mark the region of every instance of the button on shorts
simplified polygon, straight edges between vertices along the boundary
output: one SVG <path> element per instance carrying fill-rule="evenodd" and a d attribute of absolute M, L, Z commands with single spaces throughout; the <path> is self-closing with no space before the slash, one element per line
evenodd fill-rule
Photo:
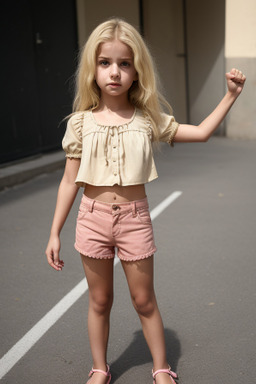
<path fill-rule="evenodd" d="M 107 259 L 114 258 L 116 249 L 119 259 L 126 261 L 134 261 L 146 258 L 154 254 L 156 250 L 154 239 L 152 224 L 150 216 L 147 198 L 140 200 L 129 202 L 114 204 L 102 202 L 88 198 L 87 196 L 83 195 L 79 209 L 76 228 L 76 236 L 75 247 L 77 251 L 86 256 L 99 259 Z"/>

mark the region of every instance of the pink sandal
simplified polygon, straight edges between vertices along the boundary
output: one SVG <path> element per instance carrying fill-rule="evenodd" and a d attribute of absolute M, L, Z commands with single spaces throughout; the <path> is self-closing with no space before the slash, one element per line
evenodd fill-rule
<path fill-rule="evenodd" d="M 168 369 L 160 369 L 154 372 L 153 371 L 152 369 L 153 383 L 154 384 L 156 384 L 156 378 L 157 374 L 162 373 L 167 373 L 170 377 L 173 384 L 176 384 L 176 381 L 174 380 L 178 380 L 178 376 L 175 372 L 171 371 L 171 367 L 169 366 L 168 365 Z"/>
<path fill-rule="evenodd" d="M 89 373 L 89 379 L 93 376 L 94 373 L 100 373 L 104 375 L 109 378 L 106 384 L 109 384 L 111 380 L 111 376 L 110 369 L 109 365 L 107 363 L 107 371 L 99 370 L 101 369 L 94 369 L 93 367 Z M 89 380 L 88 381 L 87 383 L 89 383 Z"/>

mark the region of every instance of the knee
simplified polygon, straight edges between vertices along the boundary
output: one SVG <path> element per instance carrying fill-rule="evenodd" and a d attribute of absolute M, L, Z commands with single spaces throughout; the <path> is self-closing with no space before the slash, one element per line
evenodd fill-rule
<path fill-rule="evenodd" d="M 99 292 L 94 292 L 94 293 L 90 295 L 90 306 L 93 310 L 95 312 L 99 315 L 103 315 L 109 312 L 110 312 L 113 302 L 113 293 Z"/>
<path fill-rule="evenodd" d="M 150 317 L 153 312 L 154 312 L 156 305 L 156 303 L 155 298 L 153 294 L 145 293 L 139 293 L 137 294 L 132 296 L 132 299 L 134 307 L 139 315 L 146 317 Z"/>

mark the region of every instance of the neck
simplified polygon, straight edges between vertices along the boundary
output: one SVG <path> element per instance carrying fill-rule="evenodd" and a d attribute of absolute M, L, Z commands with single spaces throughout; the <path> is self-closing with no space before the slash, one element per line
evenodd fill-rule
<path fill-rule="evenodd" d="M 110 98 L 101 98 L 100 101 L 99 106 L 99 110 L 105 110 L 109 111 L 114 112 L 125 110 L 129 110 L 134 109 L 134 108 L 129 101 L 127 97 L 124 98 L 120 97 L 114 97 Z"/>

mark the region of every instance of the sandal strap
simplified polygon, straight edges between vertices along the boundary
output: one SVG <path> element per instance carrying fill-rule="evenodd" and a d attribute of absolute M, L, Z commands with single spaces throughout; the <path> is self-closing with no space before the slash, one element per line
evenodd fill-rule
<path fill-rule="evenodd" d="M 110 368 L 108 364 L 106 365 L 107 367 L 107 371 L 99 370 L 101 369 L 96 369 L 92 368 L 91 371 L 90 371 L 88 376 L 91 377 L 93 377 L 91 376 L 95 373 L 100 373 L 106 376 L 106 377 L 110 377 L 111 380 Z M 110 381 L 109 379 L 108 384 Z"/>
<path fill-rule="evenodd" d="M 169 375 L 171 378 L 174 384 L 175 384 L 175 381 L 172 379 L 178 380 L 178 376 L 173 370 L 172 372 L 171 368 L 169 364 L 168 369 L 160 369 L 154 372 L 153 371 L 152 369 L 152 374 L 154 382 L 155 384 L 156 380 L 155 377 L 156 379 L 157 374 L 161 373 L 165 373 Z"/>

